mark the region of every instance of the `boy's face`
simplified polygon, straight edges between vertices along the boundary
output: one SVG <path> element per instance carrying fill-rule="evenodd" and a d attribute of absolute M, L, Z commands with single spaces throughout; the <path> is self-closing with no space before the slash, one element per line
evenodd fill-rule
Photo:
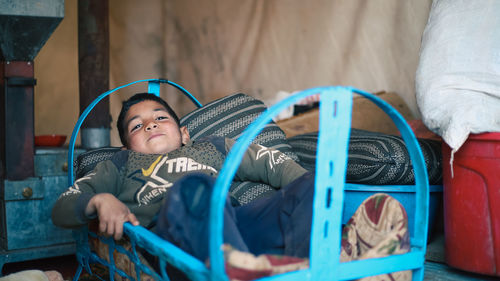
<path fill-rule="evenodd" d="M 189 140 L 189 134 L 186 127 L 179 128 L 176 122 L 168 113 L 162 105 L 154 101 L 149 100 L 145 100 L 130 107 L 125 117 L 125 129 L 128 149 L 138 152 L 148 154 L 164 154 L 179 148 L 182 144 L 186 144 Z"/>

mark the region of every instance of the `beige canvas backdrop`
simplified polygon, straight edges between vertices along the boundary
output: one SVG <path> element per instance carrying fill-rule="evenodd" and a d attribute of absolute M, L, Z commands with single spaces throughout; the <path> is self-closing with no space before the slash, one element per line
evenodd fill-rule
<path fill-rule="evenodd" d="M 270 99 L 279 91 L 293 91 L 321 85 L 348 85 L 372 92 L 385 91 L 397 93 L 407 104 L 414 115 L 419 115 L 415 100 L 414 82 L 422 33 L 428 17 L 431 0 L 402 1 L 398 0 L 310 0 L 306 1 L 296 0 L 149 0 L 145 1 L 127 0 L 109 0 L 110 40 L 110 87 L 114 87 L 139 79 L 164 77 L 181 84 L 204 103 L 234 92 L 244 92 L 261 99 Z M 35 59 L 35 77 L 38 83 L 35 89 L 35 134 L 63 134 L 69 136 L 79 114 L 78 95 L 77 0 L 66 0 L 64 19 Z M 194 108 L 189 101 L 176 93 L 172 88 L 162 87 L 162 95 L 183 115 Z M 122 100 L 139 91 L 145 91 L 145 86 L 125 90 L 111 97 L 110 110 L 114 125 Z M 111 133 L 111 145 L 121 145 L 114 129 Z"/>

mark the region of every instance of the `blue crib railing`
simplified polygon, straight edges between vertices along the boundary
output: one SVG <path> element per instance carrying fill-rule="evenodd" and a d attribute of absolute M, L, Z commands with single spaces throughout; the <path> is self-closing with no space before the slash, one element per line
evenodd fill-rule
<path fill-rule="evenodd" d="M 285 108 L 308 96 L 320 93 L 320 130 L 318 143 L 316 168 L 316 176 L 310 258 L 310 267 L 307 269 L 264 278 L 260 280 L 349 280 L 374 275 L 405 270 L 413 270 L 413 280 L 423 280 L 428 224 L 429 186 L 423 156 L 415 136 L 401 115 L 386 102 L 371 94 L 351 87 L 328 86 L 308 89 L 289 97 L 273 106 L 257 118 L 244 132 L 231 150 L 217 179 L 211 200 L 210 217 L 210 268 L 206 267 L 203 263 L 142 227 L 125 223 L 124 232 L 130 239 L 133 248 L 130 252 L 108 238 L 97 237 L 109 245 L 109 263 L 90 251 L 88 240 L 89 233 L 86 229 L 74 233 L 77 240 L 77 255 L 80 265 L 74 280 L 77 280 L 83 268 L 90 272 L 89 263 L 98 262 L 109 267 L 111 281 L 115 273 L 133 280 L 139 280 L 141 270 L 159 280 L 169 280 L 165 269 L 167 263 L 183 271 L 192 280 L 227 280 L 222 251 L 223 205 L 232 180 L 245 151 L 253 139 L 272 118 Z M 382 109 L 394 121 L 406 144 L 414 167 L 416 207 L 410 253 L 379 258 L 340 263 L 340 254 L 342 218 L 342 209 L 344 202 L 344 190 L 353 93 L 364 96 Z M 67 163 L 72 163 L 75 138 L 84 119 L 99 100 L 124 87 L 141 82 L 148 82 L 148 91 L 159 95 L 160 83 L 167 83 L 178 88 L 198 106 L 202 106 L 190 93 L 175 83 L 160 79 L 149 79 L 136 81 L 109 91 L 101 95 L 84 112 L 78 121 L 71 137 Z M 114 249 L 127 255 L 136 268 L 136 276 L 130 276 L 115 266 L 112 259 Z M 135 246 L 143 248 L 159 259 L 160 273 L 153 272 L 139 261 Z M 73 167 L 68 172 L 69 185 L 73 183 Z"/>
<path fill-rule="evenodd" d="M 106 92 L 100 95 L 90 104 L 87 107 L 78 119 L 71 136 L 68 149 L 68 163 L 73 163 L 74 159 L 74 149 L 76 141 L 76 138 L 79 132 L 81 126 L 84 121 L 93 108 L 103 99 L 123 88 L 139 83 L 148 82 L 148 93 L 152 93 L 159 97 L 160 93 L 160 84 L 165 83 L 173 86 L 178 89 L 194 103 L 197 107 L 201 107 L 202 105 L 194 96 L 181 86 L 171 81 L 164 79 L 147 79 L 143 80 L 139 80 L 117 87 Z M 73 165 L 68 165 L 68 185 L 70 186 L 74 183 L 74 178 Z"/>

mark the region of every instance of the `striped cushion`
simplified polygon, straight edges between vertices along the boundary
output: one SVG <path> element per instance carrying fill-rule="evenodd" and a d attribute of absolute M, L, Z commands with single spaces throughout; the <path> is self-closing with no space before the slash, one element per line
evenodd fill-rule
<path fill-rule="evenodd" d="M 380 185 L 406 185 L 414 183 L 414 173 L 409 155 L 404 142 L 401 137 L 355 129 L 351 129 L 351 133 L 348 151 L 348 161 L 346 177 L 347 181 L 353 183 Z M 315 132 L 292 137 L 287 140 L 300 159 L 299 163 L 305 168 L 309 170 L 315 170 L 317 137 L 319 133 Z M 441 143 L 437 141 L 426 139 L 418 139 L 423 154 L 427 169 L 430 184 L 441 184 L 442 180 Z"/>
<path fill-rule="evenodd" d="M 238 139 L 246 127 L 251 123 L 263 112 L 267 109 L 263 102 L 245 94 L 239 93 L 215 100 L 197 109 L 180 119 L 181 126 L 186 126 L 193 141 L 205 136 L 221 136 L 229 138 Z M 252 142 L 279 150 L 286 154 L 294 160 L 298 160 L 296 154 L 292 152 L 291 147 L 286 141 L 286 135 L 272 120 L 257 136 Z"/>
<path fill-rule="evenodd" d="M 73 166 L 74 168 L 74 176 L 76 180 L 82 177 L 93 170 L 98 163 L 109 159 L 117 152 L 122 149 L 119 147 L 107 147 L 103 148 L 100 148 L 87 151 L 77 156 Z"/>
<path fill-rule="evenodd" d="M 272 187 L 266 184 L 253 182 L 240 182 L 234 181 L 230 188 L 230 195 L 233 199 L 232 201 L 233 205 L 244 205 L 249 203 L 256 199 L 265 197 L 273 194 L 277 190 Z"/>
<path fill-rule="evenodd" d="M 230 95 L 211 102 L 181 118 L 181 126 L 186 126 L 193 141 L 205 136 L 221 136 L 229 138 L 238 139 L 248 125 L 254 121 L 259 115 L 267 109 L 263 102 L 245 94 L 241 93 Z M 300 160 L 286 141 L 286 135 L 272 120 L 256 137 L 253 142 L 261 145 L 279 150 L 287 155 L 296 161 Z M 272 187 L 261 183 L 247 182 L 234 182 L 230 189 L 230 193 L 238 203 L 242 205 L 250 202 L 256 199 L 269 195 L 275 191 Z"/>

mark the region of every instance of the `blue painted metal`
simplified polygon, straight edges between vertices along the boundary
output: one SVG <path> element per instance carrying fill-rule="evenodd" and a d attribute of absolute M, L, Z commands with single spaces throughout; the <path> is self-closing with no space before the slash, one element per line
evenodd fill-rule
<path fill-rule="evenodd" d="M 35 167 L 35 177 L 54 176 L 66 176 L 68 171 L 68 164 L 67 160 L 68 149 L 64 147 L 37 147 L 35 153 L 34 159 Z M 85 151 L 84 149 L 75 149 L 74 155 L 77 156 Z M 66 185 L 67 181 L 66 180 L 63 184 L 64 187 L 68 187 Z"/>
<path fill-rule="evenodd" d="M 216 182 L 210 210 L 210 244 L 211 278 L 215 280 L 228 278 L 225 275 L 222 251 L 222 229 L 223 225 L 222 214 L 224 200 L 237 168 L 250 142 L 271 119 L 284 108 L 309 95 L 321 92 L 320 131 L 318 143 L 318 154 L 316 166 L 326 168 L 316 170 L 316 179 L 311 246 L 310 267 L 308 273 L 288 276 L 286 280 L 343 280 L 378 274 L 410 269 L 414 270 L 414 280 L 422 280 L 427 237 L 429 190 L 424 160 L 416 139 L 403 117 L 386 102 L 368 93 L 353 88 L 333 87 L 320 87 L 306 90 L 288 98 L 270 108 L 247 128 L 229 154 Z M 356 270 L 351 270 L 349 263 L 340 263 L 340 236 L 344 181 L 347 155 L 347 143 L 349 134 L 352 91 L 369 99 L 387 113 L 395 123 L 408 147 L 409 153 L 414 165 L 416 184 L 416 207 L 414 227 L 416 234 L 412 242 L 412 251 L 408 254 L 380 259 L 373 259 L 355 262 Z M 328 202 L 328 194 L 333 191 L 333 202 Z M 333 128 L 336 124 L 340 128 Z M 338 148 L 332 151 L 332 147 Z"/>
<path fill-rule="evenodd" d="M 38 247 L 24 249 L 3 251 L 5 250 L 0 249 L 0 277 L 2 276 L 1 274 L 4 264 L 23 261 L 36 259 L 54 257 L 73 254 L 75 253 L 75 244 L 72 239 L 71 243 L 65 243 L 53 245 Z"/>
<path fill-rule="evenodd" d="M 148 230 L 140 226 L 134 227 L 129 223 L 125 223 L 124 228 L 125 234 L 129 237 L 133 244 L 133 250 L 137 246 L 148 250 L 153 255 L 159 257 L 162 261 L 167 262 L 180 269 L 187 271 L 187 275 L 193 280 L 206 280 L 208 275 L 208 271 L 206 267 L 202 262 L 190 255 L 184 252 L 169 242 L 159 237 Z M 89 264 L 97 262 L 106 266 L 110 269 L 110 279 L 114 272 L 131 280 L 138 278 L 136 277 L 132 278 L 124 272 L 116 267 L 113 261 L 113 251 L 115 250 L 128 256 L 132 263 L 134 263 L 139 270 L 148 274 L 158 280 L 168 280 L 168 277 L 164 271 L 161 275 L 152 271 L 140 262 L 137 252 L 133 251 L 128 251 L 121 246 L 116 244 L 112 238 L 107 238 L 99 236 L 92 232 L 88 232 L 91 237 L 97 238 L 109 245 L 110 262 L 101 258 L 91 251 L 89 247 L 87 232 L 81 231 L 82 232 L 75 232 L 75 237 L 78 242 L 77 260 L 85 267 L 88 272 L 91 272 Z M 75 276 L 73 280 L 78 280 L 81 269 L 81 267 Z"/>
<path fill-rule="evenodd" d="M 341 240 L 341 220 L 344 198 L 343 186 L 345 182 L 347 159 L 348 143 L 350 131 L 352 103 L 352 92 L 348 89 L 340 87 L 333 87 L 321 92 L 320 111 L 320 119 L 318 141 L 318 151 L 329 153 L 317 153 L 316 167 L 326 167 L 316 170 L 315 190 L 310 252 L 310 262 L 311 280 L 333 280 L 340 272 L 338 271 L 339 259 L 335 259 L 340 252 Z"/>
<path fill-rule="evenodd" d="M 416 234 L 412 242 L 413 245 L 422 249 L 425 255 L 427 238 L 428 222 L 429 190 L 428 177 L 425 162 L 420 147 L 416 138 L 411 129 L 399 112 L 386 102 L 383 100 L 375 96 L 361 90 L 353 89 L 354 92 L 361 95 L 370 100 L 383 110 L 392 120 L 398 129 L 407 146 L 408 151 L 413 164 L 413 167 L 415 175 L 416 197 L 416 205 L 414 229 Z"/>
<path fill-rule="evenodd" d="M 174 82 L 163 79 L 160 79 L 160 83 L 167 83 L 172 86 L 173 86 L 182 92 L 187 97 L 198 107 L 202 107 L 202 104 L 193 96 L 185 89 L 181 86 Z"/>
<path fill-rule="evenodd" d="M 385 193 L 390 195 L 399 201 L 405 209 L 408 215 L 410 238 L 413 239 L 414 231 L 415 193 L 415 185 L 375 185 L 371 186 L 362 184 L 346 183 L 344 189 L 345 193 L 344 198 L 344 202 L 349 202 L 349 204 L 344 204 L 342 219 L 342 223 L 345 225 L 355 212 L 360 204 L 368 197 L 376 193 Z M 429 187 L 429 231 L 431 233 L 438 210 L 439 205 L 442 201 L 443 185 L 433 185 Z"/>
<path fill-rule="evenodd" d="M 223 206 L 231 182 L 244 153 L 251 142 L 267 123 L 283 109 L 310 95 L 321 93 L 320 114 L 320 131 L 318 145 L 317 167 L 326 167 L 316 171 L 316 177 L 311 244 L 310 269 L 265 278 L 261 280 L 346 280 L 404 270 L 413 270 L 413 280 L 423 280 L 423 273 L 428 224 L 429 187 L 424 160 L 416 139 L 411 130 L 399 113 L 384 101 L 368 93 L 349 87 L 320 87 L 306 90 L 287 98 L 267 110 L 248 127 L 230 151 L 217 180 L 211 200 L 210 217 L 210 255 L 211 265 L 209 270 L 200 262 L 142 227 L 135 227 L 126 222 L 124 227 L 125 232 L 130 238 L 132 242 L 158 256 L 162 265 L 170 263 L 183 271 L 194 280 L 228 280 L 225 273 L 222 251 Z M 380 258 L 340 263 L 340 240 L 347 154 L 347 148 L 349 136 L 352 99 L 353 92 L 359 94 L 369 99 L 387 113 L 398 127 L 407 146 L 414 166 L 415 176 L 415 198 L 416 206 L 414 226 L 415 234 L 411 242 L 411 249 L 410 253 Z M 88 262 L 98 261 L 109 266 L 111 273 L 115 272 L 123 276 L 127 275 L 117 269 L 112 262 L 108 263 L 90 252 L 86 238 L 87 232 L 80 232 L 78 256 L 81 265 L 90 270 Z M 115 249 L 128 255 L 138 270 L 148 271 L 138 261 L 137 257 L 114 244 L 113 240 L 109 238 L 110 254 Z M 161 276 L 156 273 L 151 273 L 156 279 L 168 280 L 163 266 Z M 157 87 L 154 83 L 151 91 L 156 91 Z M 134 82 L 116 89 L 136 83 Z"/>
<path fill-rule="evenodd" d="M 160 82 L 158 81 L 150 81 L 148 84 L 148 93 L 151 93 L 159 97 L 160 95 Z"/>
<path fill-rule="evenodd" d="M 171 81 L 164 79 L 145 79 L 136 81 L 117 87 L 106 92 L 97 97 L 84 111 L 79 118 L 73 130 L 70 140 L 69 144 L 68 159 L 68 163 L 73 163 L 74 159 L 74 155 L 73 153 L 77 136 L 81 126 L 83 122 L 93 108 L 103 99 L 113 93 L 121 89 L 135 84 L 144 82 L 148 82 L 149 84 L 148 90 L 150 90 L 155 94 L 159 96 L 159 83 L 166 83 L 175 87 L 179 90 L 192 101 L 194 102 L 196 106 L 201 107 L 202 105 L 193 95 L 183 88 L 177 84 Z M 74 183 L 73 166 L 69 164 L 68 171 L 68 185 L 70 186 Z"/>
<path fill-rule="evenodd" d="M 76 249 L 71 230 L 59 228 L 53 225 L 51 218 L 51 208 L 61 193 L 67 189 L 67 149 L 62 147 L 37 147 L 34 156 L 35 176 L 21 180 L 12 181 L 8 180 L 2 180 L 2 188 L 0 188 L 0 215 L 2 222 L 0 226 L 0 270 L 4 263 L 16 262 L 50 257 L 74 254 Z M 83 150 L 77 149 L 74 154 L 79 155 Z"/>
<path fill-rule="evenodd" d="M 42 178 L 36 177 L 30 178 L 20 181 L 3 181 L 4 189 L 1 191 L 5 206 L 4 212 L 5 224 L 5 230 L 1 232 L 5 239 L 5 244 L 1 247 L 7 250 L 14 250 L 55 245 L 66 243 L 73 243 L 73 241 L 70 230 L 58 228 L 52 224 L 51 217 L 51 210 L 53 205 L 61 193 L 67 188 L 65 178 L 65 174 L 61 176 L 46 176 Z M 33 258 L 40 258 L 38 251 L 32 253 Z M 24 192 L 29 190 L 29 193 Z"/>

